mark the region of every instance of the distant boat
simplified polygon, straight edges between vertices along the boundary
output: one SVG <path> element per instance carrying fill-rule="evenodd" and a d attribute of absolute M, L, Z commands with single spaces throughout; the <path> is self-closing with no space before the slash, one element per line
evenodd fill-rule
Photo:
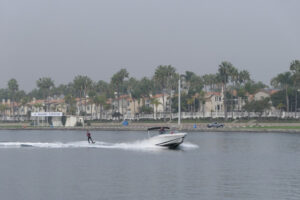
<path fill-rule="evenodd" d="M 170 148 L 174 148 L 178 147 L 182 142 L 183 144 L 184 139 L 187 134 L 188 133 L 184 133 L 169 131 L 165 131 L 171 129 L 168 127 L 153 127 L 147 129 L 149 137 L 150 137 L 149 141 L 154 144 L 158 146 L 166 147 Z M 150 131 L 155 131 L 153 130 L 158 130 L 160 134 L 153 136 L 150 135 Z"/>

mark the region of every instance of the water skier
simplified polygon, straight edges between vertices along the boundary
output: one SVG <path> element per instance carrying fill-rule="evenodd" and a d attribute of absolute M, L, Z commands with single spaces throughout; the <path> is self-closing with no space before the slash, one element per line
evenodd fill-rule
<path fill-rule="evenodd" d="M 88 143 L 95 143 L 92 138 L 90 133 L 88 129 L 86 134 L 88 139 Z"/>

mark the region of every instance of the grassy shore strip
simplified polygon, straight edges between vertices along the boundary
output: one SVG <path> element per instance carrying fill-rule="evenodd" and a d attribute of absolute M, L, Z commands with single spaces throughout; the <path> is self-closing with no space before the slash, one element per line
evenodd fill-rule
<path fill-rule="evenodd" d="M 207 123 L 182 123 L 180 127 L 178 127 L 177 123 L 167 122 L 146 123 L 148 122 L 138 123 L 130 122 L 128 126 L 124 126 L 119 122 L 93 123 L 91 123 L 91 126 L 81 127 L 33 127 L 28 123 L 24 122 L 22 123 L 0 123 L 0 130 L 55 130 L 63 130 L 61 131 L 72 130 L 85 131 L 86 129 L 102 131 L 142 131 L 146 132 L 147 128 L 154 127 L 165 126 L 169 126 L 173 130 L 181 130 L 187 132 L 291 132 L 300 133 L 300 123 L 276 123 L 272 122 L 268 123 L 225 123 L 225 128 L 207 128 Z"/>
<path fill-rule="evenodd" d="M 289 129 L 296 130 L 300 130 L 300 126 L 254 126 L 252 127 L 246 127 L 244 128 L 251 129 L 270 129 L 275 130 L 273 129 L 279 130 L 277 129 L 282 129 L 287 130 L 285 129 L 291 130 Z"/>

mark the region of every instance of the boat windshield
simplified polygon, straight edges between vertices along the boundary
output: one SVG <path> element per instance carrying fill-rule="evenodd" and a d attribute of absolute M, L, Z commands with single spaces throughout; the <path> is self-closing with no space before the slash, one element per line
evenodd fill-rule
<path fill-rule="evenodd" d="M 164 130 L 169 129 L 171 128 L 169 127 L 153 127 L 146 129 L 149 131 L 155 130 L 159 130 L 164 129 Z"/>
<path fill-rule="evenodd" d="M 163 134 L 167 133 L 167 130 L 171 129 L 168 127 L 151 127 L 153 128 L 148 128 L 147 130 L 149 135 L 149 131 L 157 130 L 159 134 Z"/>

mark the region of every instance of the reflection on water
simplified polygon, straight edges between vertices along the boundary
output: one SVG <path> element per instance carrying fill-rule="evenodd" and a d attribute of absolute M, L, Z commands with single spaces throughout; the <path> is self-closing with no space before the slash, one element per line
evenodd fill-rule
<path fill-rule="evenodd" d="M 1 179 L 0 190 L 1 199 L 131 199 L 228 199 L 300 199 L 300 135 L 284 133 L 190 133 L 179 150 L 175 151 L 147 144 L 147 134 L 140 132 L 93 132 L 92 136 L 97 142 L 93 145 L 89 145 L 85 139 L 85 133 L 74 131 L 0 131 L 0 175 Z"/>

